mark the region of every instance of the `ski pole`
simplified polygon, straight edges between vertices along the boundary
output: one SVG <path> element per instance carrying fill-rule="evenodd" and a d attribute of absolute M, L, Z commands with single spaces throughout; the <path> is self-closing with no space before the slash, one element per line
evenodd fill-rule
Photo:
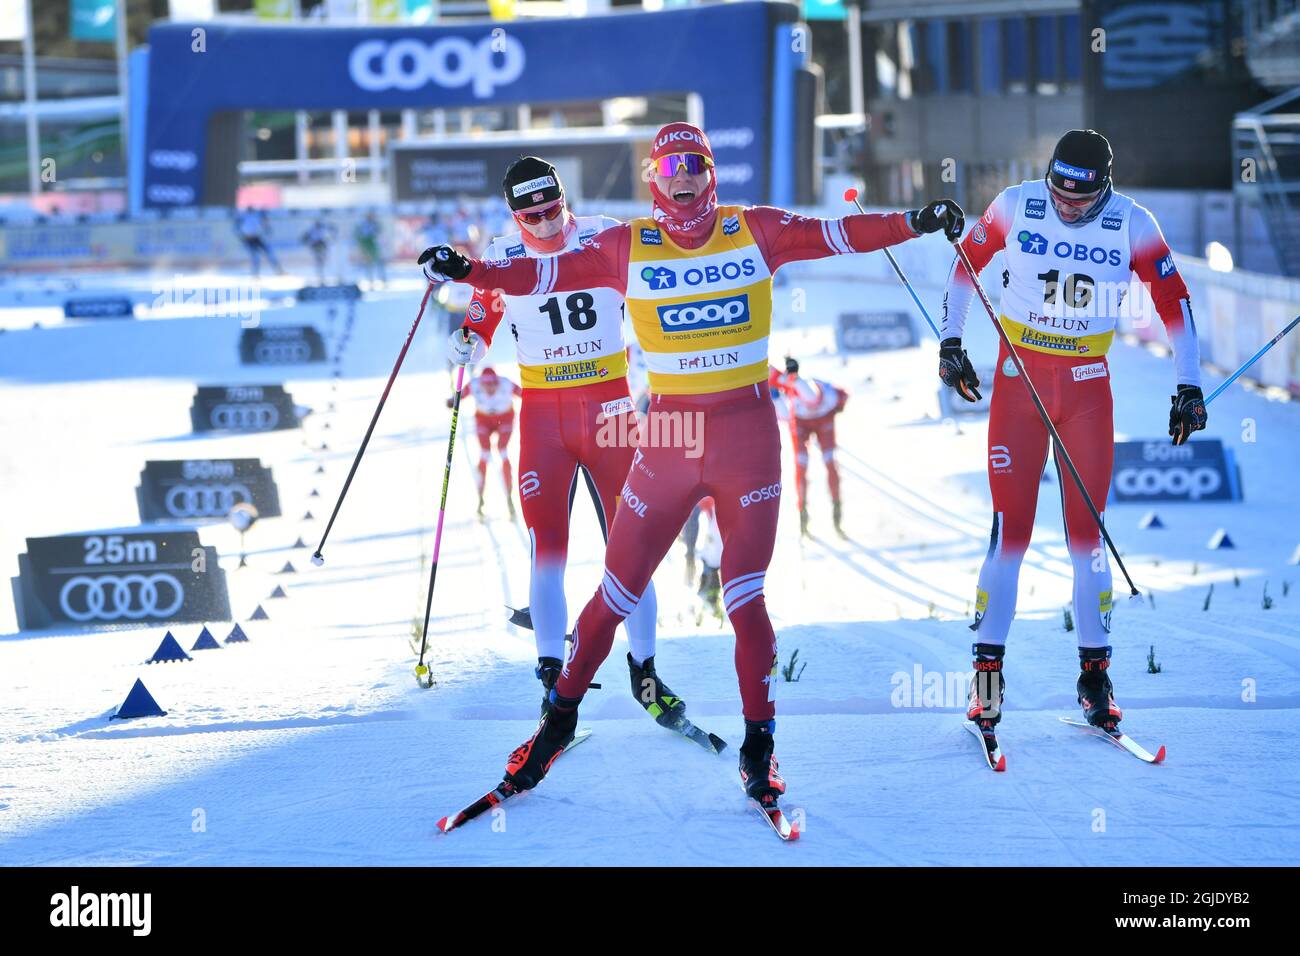
<path fill-rule="evenodd" d="M 915 292 L 913 287 L 902 271 L 896 260 L 888 248 L 884 246 L 882 250 L 893 268 L 897 276 L 910 295 L 912 299 L 937 338 L 941 338 L 938 328 L 931 318 L 927 310 Z M 844 197 L 846 201 L 853 202 L 860 213 L 866 214 L 858 199 L 858 191 L 851 187 L 845 190 Z"/>
<path fill-rule="evenodd" d="M 396 377 L 423 316 L 429 297 L 433 289 L 433 283 L 429 283 L 422 300 L 419 311 L 404 343 L 355 457 L 318 546 L 311 558 L 312 563 L 318 567 L 324 564 L 322 553 L 324 546 L 368 444 Z"/>
<path fill-rule="evenodd" d="M 447 456 L 443 479 L 438 518 L 432 555 L 420 656 L 415 672 L 418 685 L 426 689 L 432 687 L 432 676 L 424 660 L 427 647 L 427 636 L 439 556 L 441 535 L 443 529 L 448 488 L 452 465 L 465 368 L 463 363 L 459 368 L 453 402 Z"/>
<path fill-rule="evenodd" d="M 1261 348 L 1222 383 L 1205 399 L 1204 404 L 1207 406 L 1221 393 L 1300 323 L 1300 315 L 1298 315 L 1281 331 Z"/>
<path fill-rule="evenodd" d="M 960 262 L 970 278 L 1001 340 L 1027 389 L 1041 419 L 1049 432 L 1059 453 L 1085 502 L 1104 540 L 1130 588 L 1130 601 L 1142 601 L 1141 595 L 1132 580 L 1116 548 L 1086 487 L 1024 366 L 1022 361 L 1001 323 L 966 254 L 958 240 L 952 243 Z"/>

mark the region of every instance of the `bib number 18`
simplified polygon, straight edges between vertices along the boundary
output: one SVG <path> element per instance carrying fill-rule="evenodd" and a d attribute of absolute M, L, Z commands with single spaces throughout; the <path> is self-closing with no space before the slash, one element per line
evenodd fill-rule
<path fill-rule="evenodd" d="M 539 311 L 549 317 L 552 331 L 555 335 L 564 334 L 567 309 L 567 324 L 576 331 L 585 331 L 590 329 L 596 324 L 597 315 L 594 309 L 594 298 L 588 291 L 570 293 L 564 301 L 563 311 L 558 297 L 552 297 L 539 307 Z"/>

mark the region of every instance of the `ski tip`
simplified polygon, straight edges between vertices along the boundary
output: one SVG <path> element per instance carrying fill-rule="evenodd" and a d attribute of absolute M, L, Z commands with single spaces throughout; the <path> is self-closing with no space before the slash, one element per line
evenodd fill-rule
<path fill-rule="evenodd" d="M 448 833 L 452 827 L 450 823 L 450 817 L 445 816 L 436 822 L 436 827 L 440 833 Z"/>
<path fill-rule="evenodd" d="M 1166 755 L 1166 749 L 1164 745 L 1161 745 L 1155 757 L 1153 762 L 1158 764 L 1164 762 Z"/>
<path fill-rule="evenodd" d="M 992 769 L 996 772 L 1005 772 L 1006 768 L 1006 755 L 999 755 L 997 763 Z"/>
<path fill-rule="evenodd" d="M 793 842 L 799 840 L 802 834 L 802 832 L 799 827 L 798 823 L 791 823 L 789 835 L 786 839 L 786 842 Z"/>
<path fill-rule="evenodd" d="M 708 736 L 716 754 L 720 754 L 727 749 L 728 745 L 726 741 L 714 734 L 709 733 Z"/>

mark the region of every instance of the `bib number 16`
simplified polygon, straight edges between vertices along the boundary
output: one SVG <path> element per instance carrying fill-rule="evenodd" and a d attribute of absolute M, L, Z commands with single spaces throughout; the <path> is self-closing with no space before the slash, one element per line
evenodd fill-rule
<path fill-rule="evenodd" d="M 1061 286 L 1062 304 L 1068 308 L 1078 309 L 1086 307 L 1091 302 L 1096 280 L 1085 274 L 1071 274 L 1066 276 L 1062 285 L 1059 270 L 1053 269 L 1040 274 L 1036 277 L 1044 282 L 1044 303 L 1050 305 L 1056 305 L 1058 286 Z"/>

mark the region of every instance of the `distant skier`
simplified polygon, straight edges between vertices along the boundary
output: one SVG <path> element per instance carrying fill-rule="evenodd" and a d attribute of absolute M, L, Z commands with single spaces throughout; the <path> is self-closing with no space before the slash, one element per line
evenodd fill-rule
<path fill-rule="evenodd" d="M 337 228 L 323 219 L 317 218 L 302 236 L 301 241 L 308 249 L 312 255 L 316 270 L 318 284 L 323 285 L 326 281 L 325 273 L 329 257 L 331 245 L 337 236 Z"/>
<path fill-rule="evenodd" d="M 962 212 L 952 201 L 938 200 L 908 214 L 855 215 L 821 221 L 771 207 L 718 206 L 712 149 L 704 132 L 687 123 L 671 123 L 657 133 L 649 156 L 654 214 L 600 232 L 583 248 L 549 258 L 484 262 L 466 259 L 447 247 L 426 250 L 419 259 L 431 280 L 451 279 L 511 294 L 547 295 L 601 287 L 622 292 L 650 371 L 651 415 L 700 424 L 705 441 L 652 443 L 638 449 L 609 538 L 603 582 L 574 625 L 574 656 L 552 692 L 549 707 L 535 735 L 509 758 L 506 779 L 516 789 L 534 788 L 573 735 L 579 706 L 591 679 L 611 648 L 616 625 L 637 607 L 655 569 L 676 538 L 692 507 L 704 495 L 714 496 L 723 540 L 722 598 L 736 634 L 735 660 L 746 728 L 739 769 L 747 793 L 764 809 L 774 810 L 785 787 L 774 756 L 776 637 L 763 600 L 764 580 L 774 547 L 781 487 L 780 435 L 766 385 L 774 271 L 789 262 L 869 251 L 941 230 L 954 239 L 961 234 Z"/>
<path fill-rule="evenodd" d="M 848 398 L 846 391 L 826 381 L 800 377 L 798 360 L 787 356 L 785 360 L 785 373 L 773 367 L 769 374 L 769 385 L 778 389 L 785 398 L 789 409 L 789 422 L 796 463 L 795 474 L 801 533 L 807 536 L 809 520 L 806 501 L 807 472 L 810 440 L 815 436 L 822 455 L 832 504 L 833 527 L 842 536 L 842 507 L 839 471 L 835 460 L 836 440 L 834 419 L 844 408 Z"/>
<path fill-rule="evenodd" d="M 496 439 L 496 448 L 500 458 L 509 515 L 513 521 L 516 514 L 513 499 L 513 479 L 508 447 L 515 424 L 514 398 L 523 395 L 521 388 L 510 380 L 498 375 L 492 367 L 486 365 L 473 379 L 462 388 L 461 399 L 472 396 L 475 403 L 475 426 L 481 451 L 477 472 L 478 505 L 477 513 L 480 518 L 484 517 L 486 476 L 491 457 L 493 435 Z M 452 399 L 448 399 L 448 406 L 452 406 Z"/>
<path fill-rule="evenodd" d="M 962 244 L 975 270 L 981 270 L 1001 250 L 1006 264 L 999 310 L 1005 328 L 1098 509 L 1105 507 L 1114 456 L 1113 404 L 1107 355 L 1120 306 L 1134 273 L 1149 291 L 1173 348 L 1177 388 L 1169 414 L 1169 433 L 1177 446 L 1206 425 L 1207 417 L 1200 384 L 1199 347 L 1188 292 L 1152 213 L 1112 188 L 1112 151 L 1107 139 L 1095 130 L 1072 130 L 1059 139 L 1044 177 L 1009 187 L 997 196 Z M 976 678 L 972 683 L 968 715 L 989 738 L 1001 715 L 1004 646 L 1016 607 L 1019 570 L 1031 538 L 1042 471 L 1049 457 L 1049 436 L 1004 346 L 999 353 L 988 426 L 988 472 L 994 512 L 990 545 L 979 576 L 973 628 Z M 1081 670 L 1075 691 L 1088 723 L 1114 729 L 1122 717 L 1109 675 L 1112 584 L 1107 551 L 1092 515 L 1058 459 L 1067 542 L 1074 571 L 1073 606 Z M 940 380 L 968 401 L 979 400 L 979 382 L 960 340 L 975 289 L 963 267 L 955 260 L 945 291 L 939 369 Z"/>
<path fill-rule="evenodd" d="M 283 275 L 284 271 L 275 257 L 267 241 L 270 234 L 269 224 L 265 211 L 249 206 L 238 214 L 235 221 L 236 232 L 245 246 L 250 256 L 254 278 L 260 276 L 260 258 L 264 255 L 277 273 Z"/>
<path fill-rule="evenodd" d="M 354 227 L 353 238 L 357 246 L 368 281 L 372 283 L 385 284 L 386 280 L 384 257 L 380 247 L 381 235 L 381 226 L 375 214 L 372 210 Z"/>

